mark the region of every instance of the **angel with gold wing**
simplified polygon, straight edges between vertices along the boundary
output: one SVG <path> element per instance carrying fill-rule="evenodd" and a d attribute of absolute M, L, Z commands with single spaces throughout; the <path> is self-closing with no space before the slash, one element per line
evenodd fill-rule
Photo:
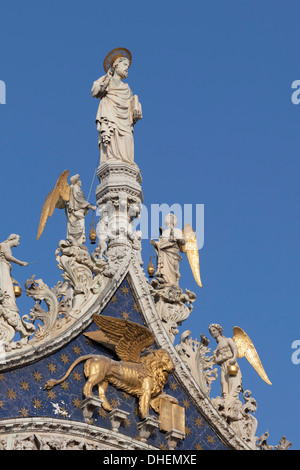
<path fill-rule="evenodd" d="M 157 254 L 157 269 L 155 275 L 156 279 L 161 286 L 178 286 L 180 278 L 179 264 L 182 259 L 180 252 L 186 254 L 196 282 L 202 288 L 202 284 L 200 275 L 199 254 L 196 236 L 190 224 L 186 223 L 183 231 L 176 227 L 177 219 L 173 213 L 169 213 L 164 220 L 167 229 L 163 231 L 158 241 L 151 240 L 151 243 L 154 247 Z"/>
<path fill-rule="evenodd" d="M 234 327 L 233 334 L 233 338 L 227 338 L 223 336 L 223 330 L 221 326 L 217 324 L 212 324 L 209 328 L 210 333 L 216 341 L 218 345 L 213 354 L 213 359 L 214 363 L 219 365 L 221 369 L 221 385 L 222 397 L 225 399 L 229 397 L 237 397 L 242 390 L 242 377 L 241 372 L 236 359 L 246 357 L 259 375 L 267 384 L 272 385 L 264 369 L 258 354 L 249 336 L 239 327 Z"/>
<path fill-rule="evenodd" d="M 37 238 L 38 241 L 45 228 L 48 218 L 53 215 L 55 208 L 61 209 L 65 209 L 67 217 L 67 240 L 69 240 L 72 245 L 81 245 L 86 241 L 85 232 L 85 224 L 84 219 L 90 209 L 95 211 L 96 207 L 90 204 L 84 197 L 81 187 L 81 183 L 79 175 L 75 175 L 70 178 L 70 186 L 68 183 L 69 170 L 65 170 L 58 179 L 54 188 L 48 195 L 44 203 L 40 220 Z"/>
<path fill-rule="evenodd" d="M 142 356 L 141 354 L 145 348 L 150 348 L 154 343 L 154 336 L 150 330 L 142 325 L 118 318 L 94 315 L 93 319 L 100 330 L 84 334 L 86 337 L 113 350 L 121 360 L 117 361 L 103 355 L 89 355 L 78 358 L 70 367 L 64 376 L 58 380 L 49 380 L 44 387 L 48 389 L 66 380 L 76 365 L 85 360 L 84 371 L 88 379 L 82 392 L 86 398 L 92 396 L 94 387 L 97 386 L 100 399 L 104 410 L 111 412 L 112 408 L 106 397 L 106 391 L 109 384 L 139 399 L 139 413 L 144 420 L 149 414 L 149 406 L 156 406 L 154 400 L 160 396 L 167 397 L 163 393 L 163 389 L 168 380 L 170 373 L 175 369 L 171 358 L 166 350 L 160 349 Z"/>

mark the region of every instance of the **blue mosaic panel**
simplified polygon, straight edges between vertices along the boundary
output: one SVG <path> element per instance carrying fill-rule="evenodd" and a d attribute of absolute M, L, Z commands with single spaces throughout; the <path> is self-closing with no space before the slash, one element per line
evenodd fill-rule
<path fill-rule="evenodd" d="M 36 363 L 0 375 L 0 419 L 23 417 L 46 417 L 84 422 L 83 415 L 80 405 L 83 398 L 82 392 L 85 382 L 84 369 L 84 362 L 77 365 L 66 380 L 50 390 L 45 390 L 44 385 L 50 379 L 61 379 L 72 363 L 81 356 L 91 354 L 101 354 L 119 360 L 113 352 L 90 340 L 82 333 L 59 351 Z M 186 439 L 178 444 L 177 450 L 225 450 L 226 448 L 203 418 L 199 414 L 171 374 L 170 379 L 164 390 L 168 394 L 176 397 L 180 405 L 185 408 L 186 416 Z M 141 324 L 143 323 L 138 307 L 127 280 L 125 280 L 102 313 L 107 316 L 122 318 Z M 128 418 L 121 424 L 120 432 L 131 437 L 138 437 L 138 431 L 137 424 L 140 419 L 138 415 L 138 400 L 124 392 L 117 390 L 109 385 L 106 394 L 108 400 L 112 407 L 117 407 L 129 413 Z M 93 424 L 110 430 L 110 421 L 107 413 L 102 409 L 97 409 L 93 416 Z M 167 450 L 167 443 L 164 434 L 156 430 L 150 436 L 148 443 L 163 450 Z M 93 322 L 84 332 L 94 331 L 98 329 Z M 152 409 L 151 415 L 157 416 Z"/>

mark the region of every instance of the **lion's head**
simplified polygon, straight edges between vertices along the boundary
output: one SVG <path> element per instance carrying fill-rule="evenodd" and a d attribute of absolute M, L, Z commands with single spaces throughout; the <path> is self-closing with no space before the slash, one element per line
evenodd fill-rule
<path fill-rule="evenodd" d="M 166 350 L 162 349 L 158 351 L 160 354 L 163 367 L 163 370 L 169 373 L 173 372 L 175 367 L 174 368 L 174 364 L 169 354 Z"/>
<path fill-rule="evenodd" d="M 152 392 L 152 396 L 155 396 L 162 391 L 169 378 L 169 374 L 174 371 L 174 365 L 172 360 L 168 352 L 164 349 L 160 349 L 153 352 L 142 358 L 142 362 L 146 367 L 148 371 L 148 374 L 152 376 L 154 380 L 154 383 Z"/>

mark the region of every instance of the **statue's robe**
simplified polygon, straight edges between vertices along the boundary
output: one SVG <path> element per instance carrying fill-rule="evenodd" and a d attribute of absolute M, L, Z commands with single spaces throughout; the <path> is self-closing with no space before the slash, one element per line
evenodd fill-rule
<path fill-rule="evenodd" d="M 236 376 L 231 376 L 228 372 L 228 367 L 231 363 L 233 358 L 232 348 L 227 344 L 222 344 L 221 347 L 219 342 L 216 350 L 214 354 L 220 351 L 219 356 L 222 359 L 218 361 L 221 371 L 220 377 L 221 381 L 221 390 L 222 398 L 226 399 L 238 397 L 242 390 L 242 374 L 239 368 L 238 372 Z M 233 343 L 234 344 L 233 340 L 229 340 Z"/>
<path fill-rule="evenodd" d="M 21 321 L 14 291 L 14 280 L 11 276 L 12 267 L 11 262 L 7 259 L 7 255 L 11 256 L 10 252 L 4 251 L 1 246 L 5 244 L 4 241 L 0 246 L 0 293 L 3 297 L 0 304 L 0 359 L 1 361 L 2 349 L 2 344 L 8 345 L 13 341 L 16 331 L 20 334 L 21 338 L 26 338 L 35 331 L 34 326 Z"/>
<path fill-rule="evenodd" d="M 67 229 L 67 239 L 75 245 L 79 245 L 83 244 L 86 240 L 85 231 L 85 217 L 88 212 L 90 207 L 89 202 L 85 198 L 80 186 L 76 184 L 71 186 L 67 217 L 68 218 Z"/>
<path fill-rule="evenodd" d="M 174 233 L 172 237 L 171 236 L 170 229 L 166 229 L 163 233 L 159 240 L 156 247 L 157 255 L 157 271 L 156 276 L 161 277 L 166 285 L 179 285 L 180 276 L 179 265 L 182 258 L 179 252 L 182 247 L 181 241 L 183 237 L 181 230 L 177 229 L 173 229 Z"/>
<path fill-rule="evenodd" d="M 101 163 L 111 160 L 119 160 L 132 164 L 134 163 L 133 117 L 132 108 L 132 104 L 133 94 L 128 84 L 122 82 L 112 78 L 107 88 L 103 91 L 103 85 L 105 76 L 94 82 L 92 90 L 92 96 L 101 99 L 96 118 L 96 122 L 99 135 L 99 146 L 101 153 Z"/>
<path fill-rule="evenodd" d="M 13 281 L 11 275 L 12 264 L 6 259 L 5 253 L 1 249 L 1 244 L 0 247 L 0 291 L 6 292 L 6 298 L 5 302 L 6 306 L 14 311 L 18 312 L 18 309 L 16 303 L 13 285 Z"/>

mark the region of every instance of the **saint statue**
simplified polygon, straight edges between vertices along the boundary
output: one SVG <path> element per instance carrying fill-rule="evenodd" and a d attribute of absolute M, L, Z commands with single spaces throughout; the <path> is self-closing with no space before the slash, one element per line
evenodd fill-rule
<path fill-rule="evenodd" d="M 124 48 L 117 48 L 109 53 L 104 62 L 104 69 L 106 74 L 93 83 L 92 92 L 92 96 L 101 100 L 96 117 L 96 122 L 99 135 L 99 145 L 101 156 L 101 164 L 110 161 L 122 161 L 130 164 L 134 164 L 134 147 L 133 130 L 134 126 L 138 120 L 142 119 L 142 110 L 137 95 L 134 96 L 128 84 L 121 81 L 127 78 L 129 68 L 131 64 L 132 58 L 130 51 Z"/>
<path fill-rule="evenodd" d="M 184 252 L 185 239 L 181 229 L 176 228 L 177 220 L 176 216 L 171 213 L 165 217 L 164 224 L 166 225 L 167 229 L 163 231 L 158 241 L 150 240 L 155 249 L 157 254 L 157 269 L 155 276 L 158 282 L 165 286 L 178 286 L 180 278 L 179 265 L 182 258 L 179 253 L 180 251 Z"/>

